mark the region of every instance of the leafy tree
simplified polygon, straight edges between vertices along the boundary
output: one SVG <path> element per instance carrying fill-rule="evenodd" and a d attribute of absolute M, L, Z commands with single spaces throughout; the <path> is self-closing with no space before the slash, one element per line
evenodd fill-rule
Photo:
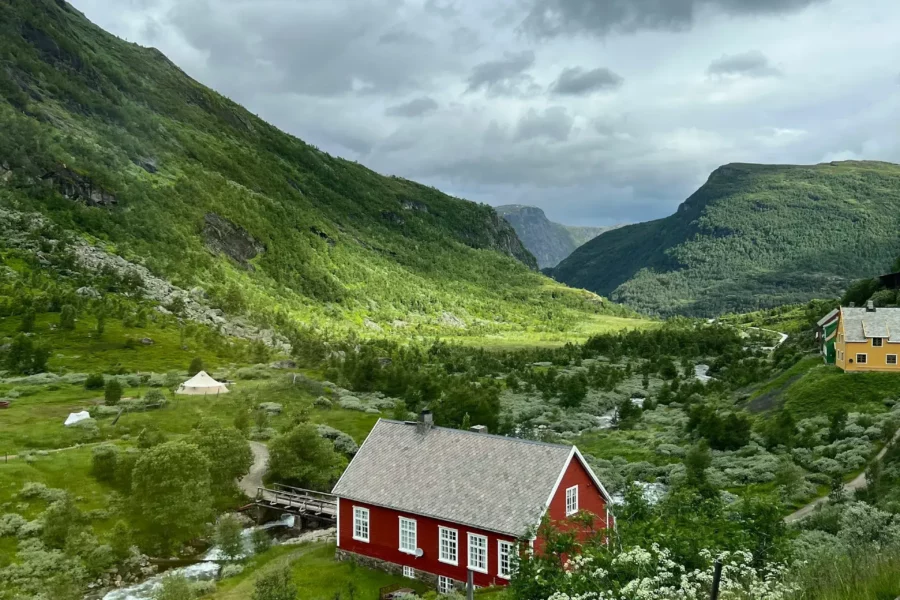
<path fill-rule="evenodd" d="M 74 306 L 70 304 L 66 304 L 61 308 L 59 325 L 61 330 L 74 330 L 76 326 L 76 310 Z"/>
<path fill-rule="evenodd" d="M 123 394 L 123 389 L 121 383 L 115 378 L 110 378 L 105 385 L 104 399 L 106 405 L 111 406 L 117 405 L 121 399 Z"/>
<path fill-rule="evenodd" d="M 246 409 L 247 408 L 242 406 L 238 408 L 233 421 L 233 426 L 245 436 L 249 435 L 250 427 L 250 411 Z"/>
<path fill-rule="evenodd" d="M 771 419 L 762 426 L 762 433 L 766 441 L 767 447 L 771 449 L 778 446 L 793 447 L 798 431 L 796 424 L 789 410 L 781 410 L 774 419 Z"/>
<path fill-rule="evenodd" d="M 115 445 L 111 444 L 101 444 L 93 448 L 92 453 L 92 461 L 91 474 L 100 481 L 108 483 L 114 483 L 116 476 L 116 470 L 119 451 Z"/>
<path fill-rule="evenodd" d="M 583 374 L 576 374 L 566 379 L 562 387 L 562 392 L 560 398 L 560 406 L 567 408 L 576 408 L 581 405 L 587 394 L 587 380 Z"/>
<path fill-rule="evenodd" d="M 165 551 L 200 534 L 212 511 L 212 498 L 210 487 L 209 461 L 197 446 L 181 441 L 165 442 L 147 450 L 138 459 L 133 469 L 131 501 L 136 512 L 148 529 L 147 533 L 156 543 L 161 550 Z"/>
<path fill-rule="evenodd" d="M 115 523 L 110 534 L 109 541 L 115 560 L 120 563 L 124 561 L 132 555 L 132 548 L 134 545 L 132 530 L 124 520 L 120 520 Z"/>
<path fill-rule="evenodd" d="M 828 437 L 829 441 L 833 442 L 838 440 L 842 437 L 847 424 L 848 416 L 847 410 L 841 407 L 831 415 L 830 420 L 829 432 Z"/>
<path fill-rule="evenodd" d="M 200 372 L 204 370 L 204 363 L 201 357 L 195 357 L 190 364 L 187 372 L 188 376 L 193 376 Z"/>
<path fill-rule="evenodd" d="M 36 315 L 34 309 L 28 308 L 23 314 L 19 329 L 19 331 L 24 332 L 32 332 L 34 328 L 35 324 Z"/>
<path fill-rule="evenodd" d="M 269 445 L 270 455 L 268 479 L 310 489 L 327 489 L 337 477 L 346 462 L 334 449 L 331 442 L 321 437 L 313 426 L 302 423 L 286 433 L 275 437 Z"/>
<path fill-rule="evenodd" d="M 189 437 L 189 441 L 198 447 L 208 459 L 210 466 L 209 470 L 211 484 L 214 491 L 220 494 L 226 494 L 233 490 L 237 479 L 247 474 L 253 461 L 253 455 L 249 444 L 242 434 L 234 428 L 225 428 L 216 419 L 204 419 L 195 429 Z"/>
<path fill-rule="evenodd" d="M 251 543 L 255 554 L 259 554 L 267 550 L 271 546 L 272 540 L 267 531 L 263 529 L 255 529 L 251 535 Z"/>
<path fill-rule="evenodd" d="M 166 397 L 164 393 L 160 390 L 155 388 L 151 388 L 144 394 L 143 399 L 145 403 L 150 404 L 158 404 L 166 402 Z"/>
<path fill-rule="evenodd" d="M 296 600 L 298 592 L 296 585 L 294 584 L 291 572 L 288 567 L 283 567 L 268 572 L 262 575 L 257 579 L 253 593 L 252 600 Z"/>
<path fill-rule="evenodd" d="M 712 457 L 706 440 L 701 440 L 698 444 L 694 445 L 688 452 L 685 457 L 684 462 L 686 470 L 686 481 L 688 485 L 697 488 L 701 488 L 707 484 L 706 471 L 712 464 Z"/>
<path fill-rule="evenodd" d="M 94 390 L 103 389 L 105 385 L 105 380 L 102 374 L 98 373 L 95 373 L 88 375 L 85 381 L 85 389 L 90 390 Z"/>
<path fill-rule="evenodd" d="M 13 373 L 24 374 L 42 373 L 46 369 L 46 365 L 50 352 L 46 346 L 35 345 L 30 337 L 20 333 L 14 337 L 6 356 L 5 361 L 6 368 Z"/>
<path fill-rule="evenodd" d="M 234 515 L 227 514 L 220 517 L 216 525 L 215 536 L 215 543 L 226 560 L 235 561 L 244 555 L 244 543 L 242 534 L 243 528 L 240 522 Z"/>
<path fill-rule="evenodd" d="M 42 515 L 43 526 L 41 532 L 41 538 L 45 545 L 51 548 L 63 548 L 70 533 L 82 527 L 84 522 L 84 517 L 80 510 L 76 507 L 71 497 L 66 493 L 61 499 L 52 503 Z"/>
<path fill-rule="evenodd" d="M 167 441 L 167 435 L 159 427 L 156 423 L 148 422 L 138 435 L 137 442 L 138 449 L 139 448 L 145 449 L 154 447 L 164 443 Z"/>
<path fill-rule="evenodd" d="M 626 398 L 618 405 L 616 413 L 616 424 L 621 429 L 627 429 L 633 427 L 636 421 L 639 420 L 642 413 L 641 407 L 635 404 L 630 398 Z"/>
<path fill-rule="evenodd" d="M 105 331 L 106 321 L 106 317 L 105 313 L 101 312 L 97 316 L 95 330 L 97 337 L 100 338 L 102 337 Z"/>

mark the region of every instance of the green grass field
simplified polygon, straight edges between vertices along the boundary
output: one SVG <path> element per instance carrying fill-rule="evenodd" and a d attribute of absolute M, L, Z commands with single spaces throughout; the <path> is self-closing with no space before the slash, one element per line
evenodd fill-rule
<path fill-rule="evenodd" d="M 849 412 L 877 412 L 885 410 L 884 399 L 900 397 L 900 377 L 893 373 L 845 373 L 836 367 L 822 364 L 810 369 L 797 381 L 784 391 L 784 406 L 798 419 L 824 414 L 828 415 L 842 407 Z"/>
<path fill-rule="evenodd" d="M 299 546 L 282 546 L 273 548 L 249 562 L 244 573 L 221 583 L 217 591 L 211 598 L 215 600 L 245 600 L 251 597 L 256 579 L 267 571 L 287 565 L 291 569 L 294 582 L 298 588 L 298 598 L 305 600 L 333 600 L 340 598 L 377 599 L 379 588 L 399 582 L 422 593 L 428 590 L 424 583 L 379 571 L 368 569 L 349 562 L 338 562 L 334 560 L 335 545 L 319 543 Z"/>
<path fill-rule="evenodd" d="M 604 315 L 591 315 L 570 330 L 558 332 L 542 331 L 513 331 L 500 334 L 491 334 L 480 336 L 461 335 L 457 337 L 450 337 L 446 339 L 471 346 L 500 350 L 513 350 L 537 347 L 558 347 L 570 343 L 584 343 L 590 336 L 626 330 L 658 327 L 662 322 L 648 319 L 623 317 Z"/>

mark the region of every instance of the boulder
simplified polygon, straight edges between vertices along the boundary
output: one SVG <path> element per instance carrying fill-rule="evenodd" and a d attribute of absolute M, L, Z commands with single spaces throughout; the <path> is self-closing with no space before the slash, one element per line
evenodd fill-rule
<path fill-rule="evenodd" d="M 296 361 L 291 360 L 282 360 L 274 362 L 269 366 L 275 369 L 293 369 L 297 367 Z"/>
<path fill-rule="evenodd" d="M 154 344 L 154 342 L 151 338 L 145 337 L 140 340 L 141 344 L 149 346 Z"/>

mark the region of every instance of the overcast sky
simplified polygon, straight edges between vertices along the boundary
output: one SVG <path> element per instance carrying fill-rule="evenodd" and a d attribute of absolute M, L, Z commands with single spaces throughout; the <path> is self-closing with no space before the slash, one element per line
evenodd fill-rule
<path fill-rule="evenodd" d="M 190 75 L 240 103 L 277 126 L 329 152 L 362 163 L 382 173 L 400 175 L 435 186 L 457 196 L 493 204 L 521 203 L 541 206 L 551 219 L 568 224 L 598 225 L 647 220 L 668 215 L 720 165 L 728 162 L 807 163 L 861 158 L 900 162 L 900 8 L 898 0 L 71 0 L 94 22 L 125 39 L 159 48 Z"/>

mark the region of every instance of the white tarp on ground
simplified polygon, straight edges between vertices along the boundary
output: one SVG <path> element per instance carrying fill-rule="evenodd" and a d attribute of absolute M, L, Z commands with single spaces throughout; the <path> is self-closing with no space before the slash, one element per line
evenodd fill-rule
<path fill-rule="evenodd" d="M 69 426 L 84 420 L 91 418 L 89 411 L 83 411 L 75 413 L 70 413 L 64 423 L 65 426 Z"/>
<path fill-rule="evenodd" d="M 184 383 L 176 390 L 176 394 L 196 395 L 223 394 L 228 392 L 226 385 L 215 380 L 204 371 L 201 371 Z"/>

